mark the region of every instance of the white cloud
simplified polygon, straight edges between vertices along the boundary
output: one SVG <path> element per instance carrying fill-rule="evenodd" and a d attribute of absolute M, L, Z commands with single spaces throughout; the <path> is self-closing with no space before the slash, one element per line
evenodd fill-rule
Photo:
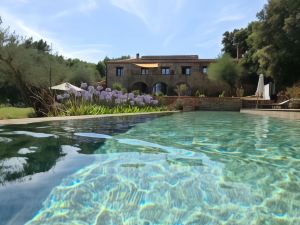
<path fill-rule="evenodd" d="M 173 22 L 174 22 L 172 18 L 176 15 L 180 13 L 185 4 L 186 0 L 127 0 L 110 0 L 110 2 L 113 6 L 118 8 L 138 18 L 146 25 L 149 30 L 153 32 L 160 33 L 164 29 L 168 27 L 173 26 Z"/>
<path fill-rule="evenodd" d="M 243 15 L 225 15 L 227 16 L 223 16 L 216 20 L 216 23 L 230 22 L 237 21 L 241 20 L 245 18 Z"/>
<path fill-rule="evenodd" d="M 52 16 L 52 19 L 60 19 L 63 17 L 70 16 L 70 15 L 79 13 L 84 14 L 88 13 L 97 9 L 100 1 L 94 0 L 80 0 L 78 4 L 78 1 L 77 3 L 75 2 L 72 6 L 62 10 L 56 13 Z"/>
<path fill-rule="evenodd" d="M 107 49 L 112 47 L 111 45 L 98 43 L 94 44 L 78 45 L 71 45 L 67 43 L 63 43 L 60 39 L 56 37 L 56 35 L 48 31 L 43 30 L 30 26 L 22 20 L 1 8 L 0 9 L 0 13 L 3 17 L 3 22 L 5 26 L 9 26 L 11 31 L 15 31 L 19 35 L 26 37 L 31 37 L 35 40 L 39 40 L 42 39 L 53 45 L 53 52 L 57 52 L 67 58 L 78 58 L 90 62 L 98 62 L 102 58 L 104 58 L 107 54 L 107 52 L 101 49 Z"/>
<path fill-rule="evenodd" d="M 163 42 L 163 46 L 166 47 L 168 47 L 172 40 L 176 37 L 176 33 L 172 33 L 166 37 Z"/>
<path fill-rule="evenodd" d="M 54 19 L 59 19 L 63 17 L 65 17 L 71 14 L 73 12 L 70 10 L 61 10 L 63 11 L 59 11 L 59 12 L 54 14 L 52 17 Z"/>
<path fill-rule="evenodd" d="M 146 24 L 147 26 L 151 26 L 150 25 L 149 21 L 146 15 L 147 14 L 147 10 L 146 8 L 143 0 L 110 0 L 112 5 L 124 11 L 137 17 L 142 20 L 142 22 Z"/>
<path fill-rule="evenodd" d="M 84 13 L 97 9 L 98 6 L 97 1 L 98 0 L 83 0 L 85 1 L 81 1 L 81 3 L 78 8 L 79 11 Z"/>
<path fill-rule="evenodd" d="M 232 5 L 227 5 L 221 9 L 216 20 L 215 19 L 215 23 L 223 23 L 230 22 L 239 21 L 245 18 L 245 14 L 238 13 L 240 12 L 242 7 L 241 6 L 240 4 L 230 4 Z"/>

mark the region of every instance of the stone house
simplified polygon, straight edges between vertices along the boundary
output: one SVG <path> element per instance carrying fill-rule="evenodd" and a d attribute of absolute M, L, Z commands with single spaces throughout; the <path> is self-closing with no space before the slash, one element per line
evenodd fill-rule
<path fill-rule="evenodd" d="M 167 95 L 176 95 L 175 90 L 176 86 L 180 84 L 186 84 L 188 88 L 188 94 L 193 94 L 204 86 L 207 79 L 207 66 L 215 60 L 210 59 L 199 59 L 197 55 L 181 55 L 159 56 L 145 56 L 139 57 L 138 53 L 135 59 L 113 60 L 106 62 L 107 73 L 106 80 L 107 87 L 112 87 L 114 83 L 119 83 L 125 88 L 130 91 L 135 90 L 139 90 L 143 93 L 158 93 L 160 92 Z"/>

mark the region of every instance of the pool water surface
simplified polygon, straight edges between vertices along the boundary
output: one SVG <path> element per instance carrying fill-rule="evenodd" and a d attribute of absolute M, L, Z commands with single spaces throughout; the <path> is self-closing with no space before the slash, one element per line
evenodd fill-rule
<path fill-rule="evenodd" d="M 43 124 L 44 128 L 39 124 L 32 125 L 28 128 L 5 126 L 1 127 L 0 136 L 1 156 L 0 160 L 0 218 L 6 218 L 6 224 L 175 224 L 300 224 L 300 121 L 287 121 L 280 119 L 229 112 L 192 112 L 190 113 L 178 113 L 166 116 L 144 116 L 119 119 L 76 121 Z M 17 210 L 13 213 L 4 209 L 8 207 Z"/>

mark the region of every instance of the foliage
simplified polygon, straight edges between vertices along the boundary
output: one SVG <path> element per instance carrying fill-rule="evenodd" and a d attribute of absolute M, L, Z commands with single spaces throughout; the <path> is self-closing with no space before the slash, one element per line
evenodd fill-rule
<path fill-rule="evenodd" d="M 221 91 L 223 92 L 219 95 L 219 98 L 224 97 L 225 97 L 225 91 Z"/>
<path fill-rule="evenodd" d="M 247 72 L 245 75 L 253 78 L 259 74 L 262 73 L 273 78 L 280 89 L 284 89 L 284 87 L 290 86 L 300 80 L 300 53 L 300 25 L 300 2 L 293 0 L 269 0 L 262 11 L 257 14 L 258 21 L 251 22 L 247 27 L 238 30 L 236 29 L 231 32 L 225 32 L 223 36 L 223 51 L 229 54 L 233 57 L 236 57 L 236 47 L 233 43 L 235 42 L 239 44 L 242 57 L 239 64 L 243 66 Z"/>
<path fill-rule="evenodd" d="M 33 117 L 35 116 L 34 109 L 32 108 L 26 108 L 8 107 L 0 107 L 0 119 L 13 119 L 24 118 Z"/>
<path fill-rule="evenodd" d="M 237 58 L 237 51 L 239 54 L 239 58 L 248 50 L 248 46 L 247 42 L 248 32 L 247 28 L 242 28 L 240 29 L 235 29 L 231 32 L 226 31 L 223 35 L 223 39 L 222 41 L 223 47 L 222 51 L 229 54 L 231 57 L 236 58 Z"/>
<path fill-rule="evenodd" d="M 6 91 L 1 97 L 3 102 L 6 98 L 15 100 L 14 102 L 22 101 L 28 106 L 34 106 L 36 94 L 43 89 L 47 89 L 51 85 L 58 84 L 65 81 L 74 83 L 75 84 L 80 84 L 80 82 L 90 82 L 98 80 L 100 77 L 95 64 L 83 62 L 77 59 L 70 59 L 66 60 L 61 56 L 51 54 L 49 45 L 44 40 L 33 41 L 32 38 L 26 39 L 10 32 L 8 28 L 4 28 L 0 19 L 0 89 L 5 89 L 7 88 L 11 91 Z M 19 96 L 16 100 L 16 96 Z"/>
<path fill-rule="evenodd" d="M 71 104 L 66 106 L 64 110 L 60 111 L 61 112 L 57 115 L 63 116 L 67 116 L 88 115 L 97 115 L 106 114 L 127 113 L 137 113 L 146 112 L 165 111 L 164 107 L 160 106 L 157 107 L 153 106 L 143 106 L 145 107 L 126 105 L 119 105 L 114 107 L 110 107 L 106 105 L 99 105 L 87 102 L 84 103 L 79 105 L 75 105 Z"/>
<path fill-rule="evenodd" d="M 177 99 L 175 105 L 175 109 L 178 110 L 183 110 L 183 104 L 181 100 Z"/>
<path fill-rule="evenodd" d="M 119 83 L 113 83 L 112 87 L 114 90 L 121 91 L 122 89 L 122 85 Z"/>
<path fill-rule="evenodd" d="M 140 94 L 140 90 L 133 90 L 132 93 L 136 96 Z"/>
<path fill-rule="evenodd" d="M 238 88 L 236 90 L 236 96 L 239 97 L 243 97 L 244 95 L 244 88 L 242 87 Z"/>
<path fill-rule="evenodd" d="M 229 88 L 233 88 L 240 77 L 242 73 L 242 69 L 232 58 L 232 57 L 227 54 L 225 54 L 220 57 L 219 58 L 216 63 L 213 63 L 209 65 L 208 70 L 208 75 L 209 79 L 216 81 L 222 81 L 226 83 L 231 87 Z"/>
<path fill-rule="evenodd" d="M 177 85 L 174 91 L 176 92 L 178 96 L 184 96 L 188 94 L 189 89 L 187 85 L 185 84 L 181 84 Z"/>
<path fill-rule="evenodd" d="M 99 73 L 101 77 L 105 77 L 106 75 L 106 68 L 105 61 L 99 61 L 96 66 L 96 68 Z"/>
<path fill-rule="evenodd" d="M 203 95 L 203 92 L 199 90 L 197 90 L 195 94 L 196 97 L 206 97 L 204 93 Z"/>
<path fill-rule="evenodd" d="M 287 88 L 287 91 L 286 91 L 289 97 L 292 98 L 300 98 L 300 86 L 295 86 Z"/>
<path fill-rule="evenodd" d="M 277 83 L 284 85 L 291 85 L 300 79 L 300 63 L 299 65 L 300 58 L 300 25 L 299 27 L 300 19 L 300 2 L 292 0 L 271 0 L 258 15 L 259 22 L 254 30 L 254 45 L 257 49 L 257 55 L 260 65 L 267 75 L 269 75 L 273 77 Z"/>
<path fill-rule="evenodd" d="M 155 92 L 154 95 L 157 96 L 161 97 L 164 96 L 164 93 L 160 91 L 159 92 Z"/>
<path fill-rule="evenodd" d="M 84 91 L 79 92 L 72 90 L 61 95 L 56 96 L 57 100 L 61 102 L 61 104 L 58 108 L 58 111 L 51 112 L 47 115 L 93 115 L 113 113 L 123 113 L 140 112 L 161 111 L 165 108 L 160 104 L 158 100 L 154 100 L 152 96 L 148 95 L 135 95 L 132 93 L 124 93 L 121 91 L 116 90 L 112 90 L 109 88 L 104 89 L 102 86 L 97 86 L 96 88 L 93 86 L 89 86 L 85 83 L 81 83 L 81 87 Z"/>

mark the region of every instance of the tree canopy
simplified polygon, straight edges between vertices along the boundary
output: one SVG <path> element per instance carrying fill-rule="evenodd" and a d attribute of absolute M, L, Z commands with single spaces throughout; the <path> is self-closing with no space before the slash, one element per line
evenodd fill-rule
<path fill-rule="evenodd" d="M 218 58 L 216 63 L 213 63 L 209 65 L 208 70 L 208 75 L 209 79 L 213 80 L 222 81 L 229 85 L 231 89 L 235 88 L 237 86 L 236 84 L 240 77 L 242 73 L 242 69 L 240 65 L 236 63 L 232 57 L 228 54 L 224 54 Z"/>
<path fill-rule="evenodd" d="M 283 87 L 290 86 L 300 80 L 300 1 L 290 0 L 269 0 L 262 10 L 257 15 L 258 20 L 250 23 L 246 28 L 236 29 L 231 32 L 226 31 L 223 36 L 223 52 L 227 53 L 233 57 L 237 57 L 237 44 L 239 47 L 239 51 L 242 58 L 239 63 L 248 71 L 248 75 L 263 73 L 268 76 L 272 77 L 279 86 Z"/>
<path fill-rule="evenodd" d="M 62 56 L 51 54 L 51 48 L 46 41 L 42 40 L 35 41 L 31 38 L 24 38 L 19 36 L 13 32 L 10 32 L 8 28 L 4 28 L 0 19 L 0 89 L 5 91 L 6 96 L 2 96 L 2 100 L 4 98 L 15 99 L 15 101 L 22 101 L 29 106 L 31 103 L 29 99 L 31 89 L 35 89 L 48 88 L 51 84 L 54 85 L 63 82 L 71 82 L 79 86 L 81 82 L 94 82 L 101 79 L 100 75 L 97 69 L 96 64 L 84 62 L 78 59 L 66 59 Z M 16 95 L 21 98 L 16 99 Z"/>

